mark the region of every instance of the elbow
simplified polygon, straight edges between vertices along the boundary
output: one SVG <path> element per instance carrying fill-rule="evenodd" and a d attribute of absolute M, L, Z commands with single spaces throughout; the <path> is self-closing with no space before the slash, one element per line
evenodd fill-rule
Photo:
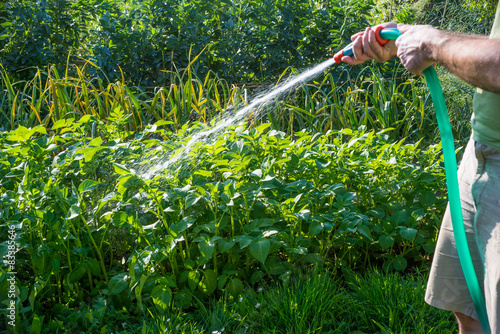
<path fill-rule="evenodd" d="M 492 92 L 500 94 L 500 63 L 499 63 L 492 66 L 491 66 L 485 81 L 485 85 L 484 89 L 485 89 Z"/>

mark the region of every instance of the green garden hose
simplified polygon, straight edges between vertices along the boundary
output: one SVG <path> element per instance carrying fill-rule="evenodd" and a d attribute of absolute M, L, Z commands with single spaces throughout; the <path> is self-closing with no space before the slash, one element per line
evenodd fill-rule
<path fill-rule="evenodd" d="M 458 185 L 457 168 L 453 136 L 447 109 L 444 99 L 442 91 L 434 66 L 430 66 L 422 72 L 427 82 L 434 105 L 438 123 L 442 145 L 445 167 L 445 171 L 448 196 L 455 241 L 459 258 L 465 278 L 468 287 L 477 313 L 484 332 L 488 334 L 491 332 L 488 320 L 485 301 L 474 268 L 472 259 L 467 241 L 463 220 L 459 189 Z M 382 45 L 386 43 L 389 39 L 394 40 L 403 34 L 397 29 L 377 27 L 376 32 L 377 41 Z M 352 49 L 351 44 L 335 55 L 336 62 L 340 61 L 341 57 L 345 55 L 352 56 Z"/>

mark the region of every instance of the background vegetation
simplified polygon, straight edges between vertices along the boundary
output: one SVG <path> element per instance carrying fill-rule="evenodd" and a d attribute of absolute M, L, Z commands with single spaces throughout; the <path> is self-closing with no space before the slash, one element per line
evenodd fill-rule
<path fill-rule="evenodd" d="M 316 333 L 320 332 L 441 333 L 456 330 L 451 314 L 432 309 L 423 302 L 423 289 L 441 218 L 447 201 L 437 128 L 425 82 L 406 73 L 397 61 L 351 68 L 339 65 L 296 87 L 226 131 L 198 141 L 177 163 L 151 174 L 151 170 L 183 149 L 190 139 L 246 105 L 255 96 L 331 56 L 357 30 L 383 21 L 419 22 L 457 31 L 488 33 L 496 4 L 490 1 L 218 1 L 158 1 L 67 0 L 21 1 L 0 2 L 0 79 L 0 234 L 17 229 L 16 328 L 5 326 L 10 332 L 175 333 Z M 468 138 L 472 88 L 439 69 L 458 149 Z M 0 301 L 7 306 L 8 267 L 4 261 L 0 274 Z M 8 242 L 0 241 L 0 255 L 9 254 Z"/>
<path fill-rule="evenodd" d="M 61 69 L 68 61 L 74 63 L 83 58 L 93 61 L 100 69 L 96 74 L 113 81 L 122 77 L 122 71 L 128 83 L 146 86 L 169 85 L 170 74 L 164 71 L 186 68 L 192 55 L 200 55 L 195 67 L 197 74 L 203 76 L 211 71 L 234 83 L 269 80 L 278 76 L 288 67 L 303 68 L 315 64 L 346 41 L 350 35 L 368 24 L 367 16 L 370 8 L 370 1 L 330 1 L 326 2 L 313 0 L 289 1 L 186 1 L 182 0 L 160 1 L 155 0 L 126 2 L 111 0 L 66 0 L 32 1 L 8 1 L 3 10 L 11 25 L 6 27 L 5 33 L 8 37 L 2 41 L 1 63 L 8 71 L 24 78 L 32 78 L 34 71 L 15 72 L 30 67 L 43 67 L 53 63 Z"/>

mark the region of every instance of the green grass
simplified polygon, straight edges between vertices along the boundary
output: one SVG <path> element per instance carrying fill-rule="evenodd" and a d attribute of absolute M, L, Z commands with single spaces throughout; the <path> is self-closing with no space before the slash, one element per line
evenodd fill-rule
<path fill-rule="evenodd" d="M 154 307 L 147 309 L 142 317 L 129 315 L 124 310 L 116 309 L 109 305 L 101 298 L 97 300 L 93 307 L 85 307 L 66 310 L 46 327 L 42 333 L 80 333 L 83 328 L 89 333 L 144 334 L 163 333 L 182 334 L 269 333 L 293 334 L 332 333 L 399 333 L 458 333 L 453 313 L 431 307 L 424 302 L 425 286 L 427 278 L 426 273 L 416 272 L 404 274 L 398 273 L 384 273 L 373 268 L 363 273 L 344 270 L 334 274 L 321 268 L 310 271 L 303 271 L 289 280 L 283 281 L 269 281 L 260 285 L 248 286 L 243 295 L 235 298 L 228 295 L 217 298 L 213 298 L 187 310 L 170 309 L 164 313 L 159 313 Z M 47 313 L 44 317 L 52 318 L 57 309 Z"/>
<path fill-rule="evenodd" d="M 161 315 L 151 312 L 149 319 L 145 319 L 142 330 L 130 324 L 124 333 L 283 333 L 289 334 L 324 333 L 456 333 L 457 329 L 452 313 L 433 308 L 424 302 L 426 275 L 418 272 L 409 275 L 394 273 L 387 274 L 376 270 L 370 270 L 364 273 L 355 273 L 347 270 L 342 274 L 334 275 L 321 269 L 310 272 L 303 272 L 298 276 L 285 282 L 278 281 L 247 289 L 246 293 L 239 298 L 225 297 L 200 305 L 199 309 L 184 313 L 180 312 L 172 312 L 167 315 Z"/>

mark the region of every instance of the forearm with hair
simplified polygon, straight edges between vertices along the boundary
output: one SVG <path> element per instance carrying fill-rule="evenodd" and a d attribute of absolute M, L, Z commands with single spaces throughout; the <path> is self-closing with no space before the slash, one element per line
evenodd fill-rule
<path fill-rule="evenodd" d="M 446 32 L 439 32 L 438 37 L 431 39 L 422 46 L 429 49 L 430 58 L 463 80 L 476 87 L 493 92 L 500 93 L 500 39 L 489 39 L 487 36 L 455 34 Z"/>

